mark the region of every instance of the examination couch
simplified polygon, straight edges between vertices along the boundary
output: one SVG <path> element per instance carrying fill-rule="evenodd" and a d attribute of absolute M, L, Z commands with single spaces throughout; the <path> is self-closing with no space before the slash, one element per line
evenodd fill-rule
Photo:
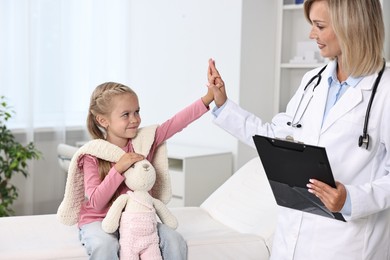
<path fill-rule="evenodd" d="M 198 207 L 169 208 L 177 218 L 179 223 L 178 230 L 188 243 L 188 260 L 242 260 L 264 260 L 269 258 L 273 233 L 276 221 L 277 207 L 271 191 L 259 158 L 253 158 L 236 172 Z M 17 259 L 71 259 L 75 260 L 88 259 L 84 249 L 79 242 L 77 226 L 66 226 L 58 222 L 54 213 L 49 215 L 20 216 L 0 218 L 0 259 L 8 260 Z"/>

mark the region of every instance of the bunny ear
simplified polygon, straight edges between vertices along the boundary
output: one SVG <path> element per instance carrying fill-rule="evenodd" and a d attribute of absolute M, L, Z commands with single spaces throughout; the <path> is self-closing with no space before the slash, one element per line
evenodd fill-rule
<path fill-rule="evenodd" d="M 78 161 L 80 156 L 87 154 L 112 162 L 117 162 L 125 152 L 119 147 L 101 139 L 95 139 L 82 146 L 73 156 L 70 163 L 67 178 L 64 197 L 57 211 L 57 217 L 62 224 L 69 225 L 73 225 L 77 223 L 79 216 L 81 205 L 84 200 L 84 175 L 82 171 L 78 166 Z"/>
<path fill-rule="evenodd" d="M 158 126 L 159 125 L 152 125 L 147 127 L 139 128 L 136 137 L 134 137 L 131 141 L 133 147 L 135 152 L 141 154 L 146 157 L 148 155 L 151 148 L 154 142 L 155 138 L 155 133 Z"/>
<path fill-rule="evenodd" d="M 151 162 L 154 167 L 156 171 L 156 181 L 151 191 L 153 197 L 158 199 L 166 204 L 170 201 L 172 195 L 170 175 L 169 172 L 168 155 L 167 151 L 166 142 L 164 142 L 157 148 L 152 162 Z"/>
<path fill-rule="evenodd" d="M 156 181 L 151 191 L 152 196 L 160 200 L 164 203 L 168 203 L 171 198 L 172 193 L 171 190 L 171 184 L 168 165 L 168 158 L 166 146 L 165 142 L 158 146 L 153 157 L 152 164 L 156 171 Z M 158 125 L 152 125 L 146 127 L 140 128 L 138 132 L 136 137 L 132 139 L 132 144 L 134 151 L 143 155 L 146 157 L 149 153 L 155 139 L 155 133 Z"/>

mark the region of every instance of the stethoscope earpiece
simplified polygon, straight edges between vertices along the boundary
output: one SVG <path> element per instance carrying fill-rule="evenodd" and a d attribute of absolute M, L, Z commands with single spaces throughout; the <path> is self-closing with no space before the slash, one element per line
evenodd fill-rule
<path fill-rule="evenodd" d="M 292 124 L 292 122 L 287 122 L 287 125 L 290 126 L 298 128 L 301 128 L 303 126 L 299 123 L 295 124 Z"/>

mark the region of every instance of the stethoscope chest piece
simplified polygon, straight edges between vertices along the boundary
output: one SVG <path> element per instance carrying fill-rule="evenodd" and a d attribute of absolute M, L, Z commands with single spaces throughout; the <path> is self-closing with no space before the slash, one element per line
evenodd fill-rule
<path fill-rule="evenodd" d="M 369 145 L 369 140 L 370 138 L 367 132 L 368 132 L 368 126 L 371 108 L 380 81 L 385 69 L 386 65 L 386 61 L 384 59 L 382 69 L 380 70 L 376 79 L 374 83 L 371 95 L 368 104 L 365 117 L 363 129 L 363 134 L 359 136 L 359 139 L 358 143 L 359 147 L 364 147 L 362 148 L 368 149 Z"/>
<path fill-rule="evenodd" d="M 358 145 L 360 147 L 362 147 L 368 149 L 369 145 L 369 136 L 367 133 L 365 136 L 361 135 L 359 136 Z"/>

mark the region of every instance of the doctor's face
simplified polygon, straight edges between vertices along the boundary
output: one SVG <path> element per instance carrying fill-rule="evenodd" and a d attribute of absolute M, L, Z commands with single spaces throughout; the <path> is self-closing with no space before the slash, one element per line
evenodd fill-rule
<path fill-rule="evenodd" d="M 329 9 L 327 1 L 316 1 L 311 5 L 310 14 L 310 19 L 312 26 L 310 34 L 310 38 L 316 40 L 321 55 L 326 58 L 332 58 L 337 57 L 341 55 L 341 50 L 339 45 L 338 40 L 334 32 L 330 18 Z"/>

